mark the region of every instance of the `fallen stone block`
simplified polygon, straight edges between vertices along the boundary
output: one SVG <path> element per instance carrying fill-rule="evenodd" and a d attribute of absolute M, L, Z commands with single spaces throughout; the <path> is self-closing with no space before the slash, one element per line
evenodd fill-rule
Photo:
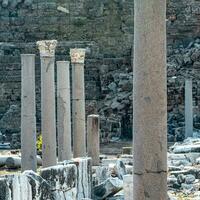
<path fill-rule="evenodd" d="M 133 198 L 133 175 L 125 175 L 123 178 L 123 182 L 124 196 L 124 200 L 132 200 Z"/>
<path fill-rule="evenodd" d="M 98 185 L 105 181 L 106 180 L 111 176 L 111 174 L 109 170 L 109 167 L 107 166 L 98 166 L 96 169 L 96 174 L 95 172 L 96 176 L 95 179 L 96 181 L 94 182 L 98 183 L 95 185 Z"/>
<path fill-rule="evenodd" d="M 93 188 L 92 197 L 93 199 L 98 200 L 102 200 L 117 193 L 118 192 L 123 189 L 123 181 L 116 177 L 116 178 L 111 177 L 109 178 L 101 184 Z"/>
<path fill-rule="evenodd" d="M 54 192 L 55 199 L 64 200 L 76 200 L 77 192 L 77 187 L 76 189 L 77 181 L 77 169 L 76 165 L 72 164 L 67 164 L 69 165 L 61 165 L 45 168 L 41 170 L 41 177 L 47 181 L 51 187 L 51 190 L 56 192 Z"/>
<path fill-rule="evenodd" d="M 14 157 L 9 156 L 9 158 L 8 156 L 5 162 L 6 167 L 10 169 L 17 169 L 21 167 L 21 157 L 13 156 Z M 42 160 L 38 155 L 37 158 L 37 165 L 41 165 L 40 166 L 42 165 Z"/>
<path fill-rule="evenodd" d="M 175 146 L 173 150 L 174 153 L 185 153 L 196 152 L 200 153 L 200 144 L 195 144 L 197 145 L 193 144 L 191 145 L 183 145 Z"/>
<path fill-rule="evenodd" d="M 77 167 L 77 200 L 84 198 L 91 198 L 92 179 L 92 165 L 91 158 L 89 157 L 81 158 L 76 158 L 72 160 Z"/>
<path fill-rule="evenodd" d="M 124 164 L 121 160 L 117 160 L 116 165 L 114 167 L 115 172 L 117 176 L 119 179 L 123 179 L 123 176 L 126 175 L 127 171 L 126 173 L 126 168 Z"/>
<path fill-rule="evenodd" d="M 200 169 L 199 168 L 189 167 L 191 168 L 186 168 L 180 171 L 173 171 L 169 174 L 173 175 L 177 176 L 176 177 L 181 174 L 186 175 L 190 174 L 194 175 L 196 179 L 199 179 L 200 177 Z"/>
<path fill-rule="evenodd" d="M 26 175 L 20 174 L 22 175 L 10 175 L 2 176 L 0 179 L 0 190 L 1 188 L 0 196 L 0 200 L 32 200 L 32 189 L 30 184 Z"/>
<path fill-rule="evenodd" d="M 105 166 L 109 166 L 109 164 L 116 164 L 117 160 L 116 158 L 114 159 L 102 159 L 102 165 Z"/>
<path fill-rule="evenodd" d="M 51 186 L 48 182 L 39 175 L 36 173 L 30 170 L 28 171 L 24 171 L 23 174 L 26 175 L 31 186 L 32 190 L 32 198 L 35 200 L 42 200 L 44 199 L 49 200 L 53 200 L 57 197 L 56 196 L 53 190 L 52 192 Z"/>

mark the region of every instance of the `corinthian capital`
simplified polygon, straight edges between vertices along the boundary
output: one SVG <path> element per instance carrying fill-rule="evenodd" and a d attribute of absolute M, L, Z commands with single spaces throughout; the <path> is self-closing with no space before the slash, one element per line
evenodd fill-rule
<path fill-rule="evenodd" d="M 37 44 L 38 48 L 40 52 L 40 56 L 43 57 L 54 57 L 55 55 L 55 51 L 57 44 L 57 40 L 41 40 L 43 41 L 38 41 Z"/>
<path fill-rule="evenodd" d="M 85 54 L 86 50 L 82 48 L 73 48 L 75 49 L 70 49 L 71 62 L 74 63 L 82 63 L 83 65 L 85 58 Z"/>

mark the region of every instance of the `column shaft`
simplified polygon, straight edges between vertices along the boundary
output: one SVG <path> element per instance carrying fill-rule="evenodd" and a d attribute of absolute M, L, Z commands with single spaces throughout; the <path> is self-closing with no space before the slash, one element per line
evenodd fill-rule
<path fill-rule="evenodd" d="M 92 165 L 95 166 L 99 165 L 99 157 L 100 151 L 99 134 L 99 126 L 100 124 L 99 119 L 99 115 L 89 115 L 87 119 L 87 148 L 88 156 L 92 158 Z"/>
<path fill-rule="evenodd" d="M 70 55 L 71 53 L 72 67 L 72 109 L 73 129 L 73 156 L 76 157 L 82 157 L 86 156 L 86 143 L 85 122 L 85 96 L 84 75 L 84 64 L 85 50 L 83 49 L 71 49 Z"/>
<path fill-rule="evenodd" d="M 22 155 L 21 164 L 21 171 L 30 170 L 36 171 L 37 167 L 36 150 L 36 119 L 35 90 L 35 55 L 31 54 L 22 54 L 21 57 L 21 62 L 22 66 L 21 71 L 21 121 L 21 157 Z"/>
<path fill-rule="evenodd" d="M 133 106 L 134 142 L 133 146 L 134 148 L 134 195 L 133 200 L 144 200 L 167 199 L 167 107 L 166 84 L 166 0 L 135 0 L 134 44 L 134 70 L 133 68 L 134 80 L 133 86 L 134 94 Z"/>
<path fill-rule="evenodd" d="M 187 79 L 185 82 L 185 138 L 189 137 L 193 137 L 193 104 L 192 87 L 192 80 Z"/>
<path fill-rule="evenodd" d="M 54 73 L 54 58 L 48 57 L 41 57 L 41 96 L 42 126 L 42 139 L 43 143 L 42 147 L 43 167 L 46 167 L 56 165 L 56 131 L 55 110 L 55 94 Z"/>
<path fill-rule="evenodd" d="M 58 160 L 61 161 L 65 160 L 69 160 L 72 158 L 71 141 L 71 114 L 70 87 L 70 81 L 69 66 L 69 62 L 67 61 L 58 61 L 57 64 L 57 121 L 58 141 Z"/>
<path fill-rule="evenodd" d="M 55 107 L 55 84 L 54 75 L 55 53 L 55 48 L 58 42 L 54 40 L 50 41 L 52 40 L 48 41 L 41 41 L 37 42 L 38 47 L 40 51 L 41 67 L 41 106 L 42 136 L 42 161 L 43 167 L 47 167 L 51 166 L 56 165 L 57 161 L 56 150 L 56 128 Z"/>

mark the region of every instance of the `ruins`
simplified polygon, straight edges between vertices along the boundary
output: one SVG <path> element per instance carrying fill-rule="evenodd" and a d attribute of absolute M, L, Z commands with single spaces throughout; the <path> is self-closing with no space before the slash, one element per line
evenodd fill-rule
<path fill-rule="evenodd" d="M 200 49 L 199 26 L 200 2 L 185 0 L 176 1 L 142 0 L 110 0 L 106 1 L 94 0 L 54 0 L 50 1 L 46 0 L 37 1 L 31 0 L 1 0 L 0 5 L 0 157 L 0 200 L 138 200 L 195 200 L 200 199 L 200 123 L 199 100 L 200 94 L 199 85 Z"/>

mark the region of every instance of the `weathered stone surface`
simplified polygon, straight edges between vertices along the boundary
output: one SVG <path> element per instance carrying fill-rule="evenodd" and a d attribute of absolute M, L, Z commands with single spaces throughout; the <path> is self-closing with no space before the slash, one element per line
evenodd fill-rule
<path fill-rule="evenodd" d="M 4 115 L 0 120 L 0 122 L 1 132 L 4 133 L 9 134 L 16 133 L 20 132 L 20 107 L 17 105 L 11 105 Z M 12 120 L 15 119 L 17 120 Z"/>
<path fill-rule="evenodd" d="M 51 186 L 47 181 L 37 174 L 35 172 L 31 171 L 26 171 L 22 174 L 26 175 L 31 186 L 32 190 L 32 199 L 41 200 L 49 199 L 54 200 L 55 198 L 55 192 L 56 191 L 52 190 Z"/>
<path fill-rule="evenodd" d="M 173 152 L 176 153 L 188 153 L 193 152 L 200 153 L 200 144 L 196 144 L 198 145 L 188 145 L 178 146 L 174 148 Z"/>
<path fill-rule="evenodd" d="M 123 182 L 124 196 L 124 200 L 132 200 L 133 196 L 133 176 L 131 175 L 126 175 L 124 176 L 123 177 Z"/>
<path fill-rule="evenodd" d="M 110 178 L 108 179 L 101 184 L 93 188 L 92 196 L 93 194 L 92 198 L 96 200 L 102 200 L 111 195 L 113 195 L 120 191 L 123 187 L 123 181 L 118 178 Z"/>
<path fill-rule="evenodd" d="M 70 81 L 69 61 L 57 61 L 57 131 L 58 151 L 58 161 L 69 160 L 72 158 L 72 152 L 71 131 L 71 108 Z"/>
<path fill-rule="evenodd" d="M 100 160 L 99 156 L 100 152 L 100 143 L 99 139 L 100 135 L 100 119 L 99 115 L 89 115 L 87 118 L 87 150 L 88 156 L 92 158 L 92 164 L 93 166 L 97 165 L 96 166 L 100 164 Z"/>
<path fill-rule="evenodd" d="M 27 176 L 23 175 L 9 175 L 7 176 L 1 177 L 0 179 L 2 192 L 0 194 L 0 199 L 5 200 L 32 200 L 32 191 L 31 186 L 28 180 Z"/>
<path fill-rule="evenodd" d="M 134 33 L 134 63 L 133 70 L 134 74 L 133 83 L 134 87 L 133 96 L 133 108 L 134 112 L 133 117 L 133 155 L 134 159 L 133 178 L 133 200 L 143 200 L 147 199 L 151 200 L 158 199 L 167 199 L 167 102 L 166 67 L 166 1 L 146 1 L 134 0 L 135 12 L 134 22 L 135 20 Z"/>
<path fill-rule="evenodd" d="M 30 170 L 36 171 L 37 169 L 37 161 L 36 154 L 37 156 L 36 139 L 36 113 L 35 92 L 35 54 L 22 54 L 21 57 L 21 64 L 22 68 L 21 73 L 22 73 L 21 80 L 22 78 L 21 103 L 21 158 L 22 156 L 21 165 L 21 171 Z"/>
<path fill-rule="evenodd" d="M 52 191 L 56 191 L 54 193 L 55 199 L 59 199 L 76 200 L 77 192 L 77 187 L 76 189 L 77 181 L 77 170 L 76 165 L 72 164 L 67 164 L 69 165 L 63 165 L 65 166 L 60 165 L 47 168 L 41 170 L 41 177 L 47 181 L 50 185 Z"/>
<path fill-rule="evenodd" d="M 92 165 L 91 158 L 75 158 L 73 160 L 77 167 L 77 199 L 86 198 L 91 198 L 92 179 Z"/>

